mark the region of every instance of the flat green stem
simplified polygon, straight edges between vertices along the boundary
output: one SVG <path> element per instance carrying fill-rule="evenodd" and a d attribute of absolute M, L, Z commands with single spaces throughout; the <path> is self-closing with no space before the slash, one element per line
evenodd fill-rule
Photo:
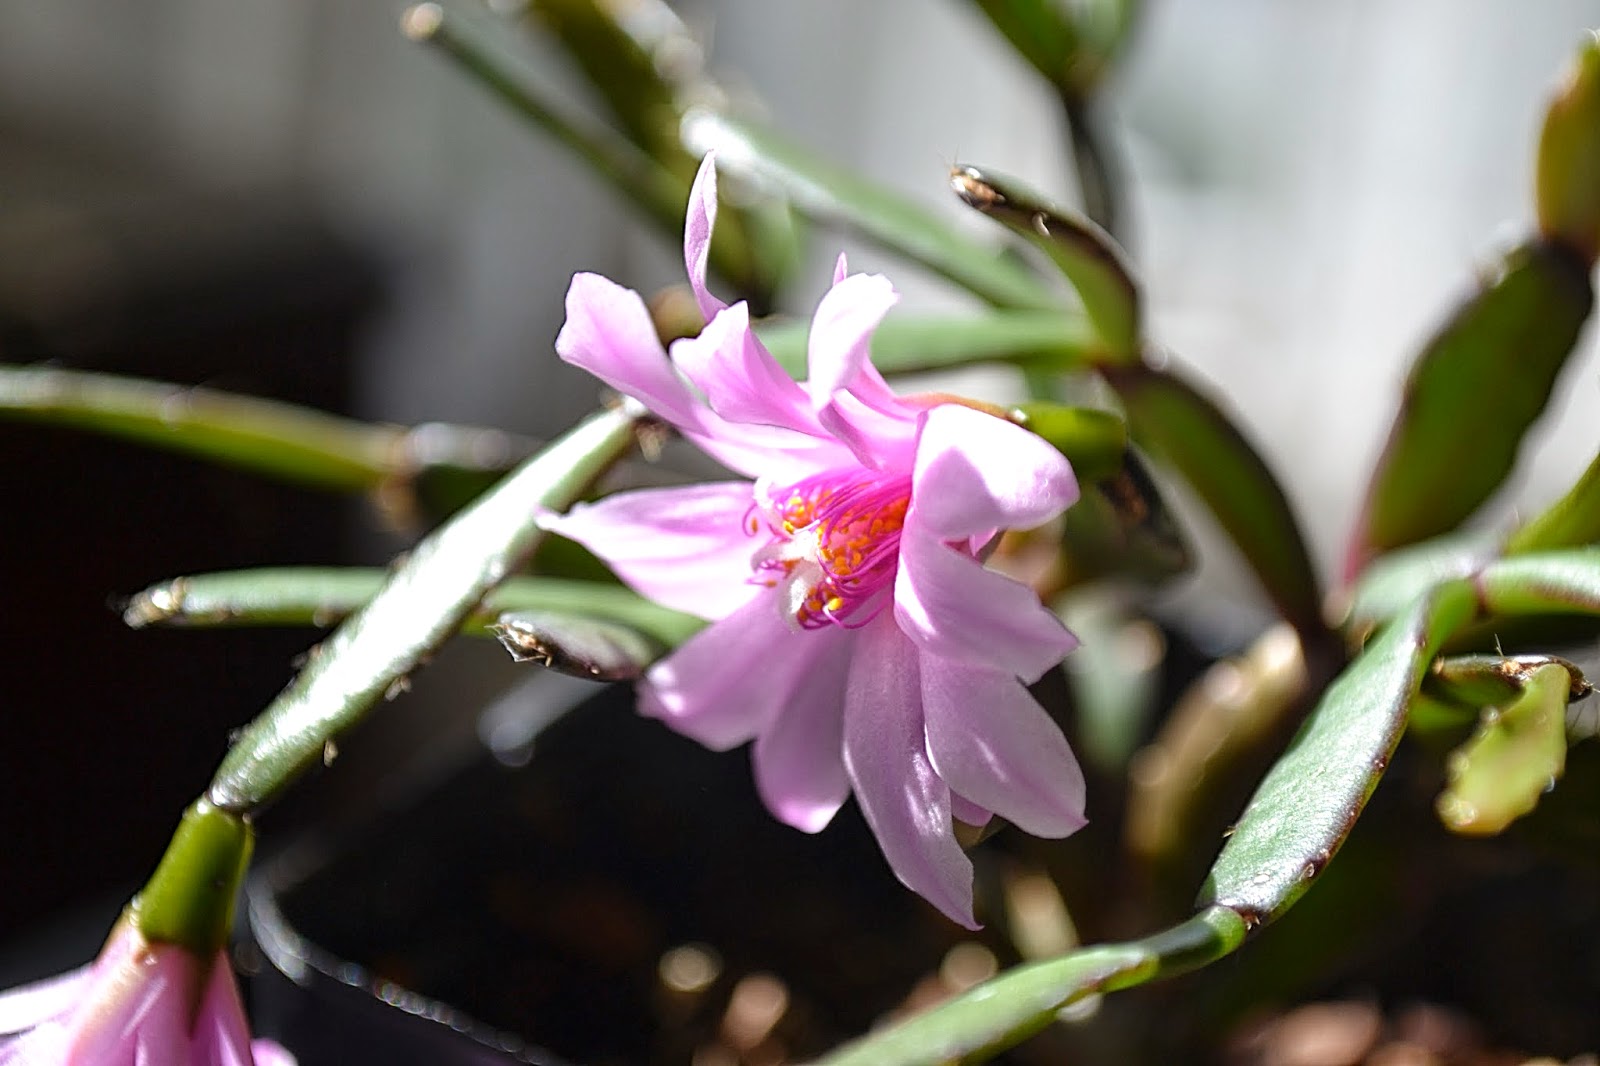
<path fill-rule="evenodd" d="M 565 507 L 633 445 L 640 416 L 633 407 L 596 414 L 519 468 L 419 544 L 364 607 L 348 618 L 315 652 L 291 685 L 241 733 L 222 763 L 207 795 L 222 809 L 247 813 L 266 803 L 322 757 L 325 745 L 363 719 L 382 699 L 399 691 L 407 676 L 456 630 L 492 589 L 502 582 L 530 555 L 543 536 L 535 518 L 540 512 Z"/>
<path fill-rule="evenodd" d="M 1070 311 L 995 310 L 963 315 L 905 315 L 892 312 L 872 335 L 872 363 L 884 374 L 916 373 L 995 361 L 1055 373 L 1091 366 L 1100 346 L 1098 334 L 1084 315 Z M 758 335 L 784 369 L 799 380 L 806 377 L 808 322 L 770 321 L 757 325 Z"/>
<path fill-rule="evenodd" d="M 1092 101 L 1064 93 L 1060 99 L 1071 147 L 1071 156 L 1085 215 L 1121 245 L 1126 239 L 1121 201 L 1122 183 L 1106 139 L 1094 114 Z"/>
<path fill-rule="evenodd" d="M 923 1066 L 930 1063 L 980 1060 L 1017 1043 L 1048 1025 L 1061 1008 L 1092 994 L 1116 990 L 1183 973 L 1225 956 L 1242 943 L 1247 930 L 1243 919 L 1225 908 L 1210 906 L 1179 925 L 1139 941 L 1091 947 L 1053 959 L 1017 967 L 903 1023 L 848 1044 L 821 1060 L 817 1066 Z"/>
<path fill-rule="evenodd" d="M 0 417 L 81 429 L 195 456 L 298 484 L 337 491 L 391 490 L 412 486 L 429 475 L 477 479 L 503 472 L 530 449 L 530 443 L 498 430 L 437 424 L 408 427 L 362 422 L 287 403 L 214 390 L 100 373 L 43 366 L 0 366 Z"/>
<path fill-rule="evenodd" d="M 273 568 L 190 575 L 155 584 L 134 596 L 124 611 L 124 622 L 135 628 L 155 625 L 206 628 L 257 626 L 333 626 L 363 606 L 380 591 L 389 573 L 374 568 Z M 464 635 L 494 637 L 493 625 L 502 613 L 535 611 L 618 623 L 636 629 L 673 647 L 703 627 L 704 621 L 660 606 L 617 584 L 542 577 L 514 577 L 493 590 L 461 622 Z"/>
<path fill-rule="evenodd" d="M 1522 554 L 1530 552 L 1580 546 L 1600 541 L 1600 450 L 1569 491 L 1548 509 L 1512 534 L 1506 545 L 1506 554 Z"/>
<path fill-rule="evenodd" d="M 503 34 L 493 34 L 480 24 L 488 17 L 467 15 L 461 6 L 421 3 L 405 12 L 401 27 L 409 38 L 437 47 L 507 105 L 573 152 L 654 222 L 672 232 L 680 230 L 689 183 L 607 127 L 564 111 L 547 96 L 528 58 L 506 48 Z"/>
<path fill-rule="evenodd" d="M 757 187 L 775 188 L 790 199 L 798 212 L 820 223 L 839 226 L 940 275 L 996 306 L 1059 311 L 1059 303 L 1042 280 L 1023 264 L 965 236 L 945 219 L 924 209 L 896 193 L 829 164 L 755 126 L 708 111 L 691 111 L 684 120 L 684 141 L 696 152 L 716 151 L 719 171 L 742 176 Z"/>
<path fill-rule="evenodd" d="M 201 456 L 315 486 L 345 491 L 372 489 L 391 476 L 406 432 L 402 427 L 365 424 L 294 405 L 211 390 L 48 366 L 0 366 L 0 416 L 83 429 Z"/>
<path fill-rule="evenodd" d="M 236 813 L 223 811 L 202 798 L 187 809 L 154 874 L 128 909 L 139 931 L 150 942 L 181 944 L 199 958 L 209 960 L 226 944 L 232 925 L 235 902 L 253 847 L 253 834 L 247 819 Z"/>

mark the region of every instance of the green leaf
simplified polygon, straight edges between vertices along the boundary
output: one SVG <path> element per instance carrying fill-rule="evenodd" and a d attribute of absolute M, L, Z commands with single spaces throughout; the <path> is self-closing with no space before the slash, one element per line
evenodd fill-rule
<path fill-rule="evenodd" d="M 1377 554 L 1452 530 L 1475 511 L 1509 474 L 1525 433 L 1542 412 L 1594 300 L 1587 268 L 1570 251 L 1535 241 L 1510 252 L 1497 276 L 1456 312 L 1423 350 L 1409 374 L 1399 412 L 1368 488 L 1366 502 L 1348 551 L 1345 576 L 1352 578 Z"/>
<path fill-rule="evenodd" d="M 1321 618 L 1322 593 L 1302 533 L 1283 490 L 1260 455 L 1212 401 L 1172 372 L 1147 366 L 1107 370 L 1107 379 L 1123 399 L 1134 438 L 1149 452 L 1178 472 L 1207 506 L 1254 571 L 1270 599 L 1298 632 L 1310 658 L 1327 640 L 1327 629 Z"/>
<path fill-rule="evenodd" d="M 609 622 L 603 622 L 543 612 L 524 612 L 502 613 L 493 627 L 501 643 L 516 662 L 532 661 L 559 672 L 597 681 L 635 680 L 666 648 L 631 628 Z"/>
<path fill-rule="evenodd" d="M 1291 906 L 1323 870 L 1349 834 L 1383 772 L 1404 729 L 1407 707 L 1416 693 L 1427 665 L 1447 635 L 1473 617 L 1476 605 L 1471 584 L 1459 580 L 1438 587 L 1390 622 L 1326 691 L 1298 736 L 1264 779 L 1230 835 L 1208 878 L 1201 902 L 1232 908 L 1254 924 L 1270 922 Z"/>
<path fill-rule="evenodd" d="M 290 686 L 238 736 L 210 785 L 209 800 L 227 810 L 249 813 L 268 801 L 323 756 L 324 746 L 365 717 L 380 701 L 401 691 L 409 674 L 458 628 L 479 603 L 530 555 L 543 536 L 535 517 L 542 512 L 567 506 L 633 445 L 641 412 L 633 407 L 596 414 L 538 454 L 420 543 L 393 572 L 378 593 L 322 643 Z"/>
<path fill-rule="evenodd" d="M 1385 554 L 1363 570 L 1354 587 L 1346 622 L 1357 629 L 1383 622 L 1407 606 L 1430 588 L 1447 580 L 1471 576 L 1499 555 L 1500 547 L 1495 537 L 1475 533 L 1442 536 Z"/>
<path fill-rule="evenodd" d="M 1565 710 L 1574 679 L 1561 664 L 1549 663 L 1534 667 L 1523 682 L 1521 695 L 1502 707 L 1485 713 L 1474 736 L 1448 759 L 1449 782 L 1436 804 L 1441 821 L 1455 832 L 1470 835 L 1496 835 L 1516 819 L 1530 812 L 1564 771 L 1566 754 Z"/>
<path fill-rule="evenodd" d="M 875 331 L 871 344 L 872 362 L 884 374 L 924 372 L 990 362 L 1001 362 L 1060 371 L 1089 366 L 1099 341 L 1091 326 L 1081 314 L 1057 311 L 1001 310 L 964 315 L 904 315 L 892 312 Z M 799 380 L 806 376 L 806 347 L 810 323 L 769 320 L 756 326 L 759 337 L 786 371 Z"/>
<path fill-rule="evenodd" d="M 1567 494 L 1545 511 L 1512 534 L 1506 545 L 1506 553 L 1513 554 L 1580 546 L 1600 541 L 1600 451 Z"/>
<path fill-rule="evenodd" d="M 918 1066 L 955 1061 L 976 1061 L 1017 1043 L 1051 1023 L 1058 1010 L 1089 995 L 1121 989 L 1186 972 L 1228 954 L 1242 942 L 1247 928 L 1239 916 L 1222 907 L 1206 909 L 1182 924 L 1142 940 L 1087 948 L 1061 957 L 1012 969 L 922 1014 L 844 1046 L 820 1060 L 817 1066 Z"/>
<path fill-rule="evenodd" d="M 368 602 L 384 585 L 388 572 L 369 568 L 276 568 L 191 575 L 156 584 L 133 597 L 124 612 L 124 622 L 135 628 L 157 625 L 204 627 L 261 626 L 333 626 Z M 489 638 L 496 619 L 505 612 L 535 612 L 570 620 L 614 623 L 643 633 L 667 646 L 676 646 L 703 627 L 703 620 L 662 607 L 617 584 L 542 577 L 514 577 L 490 592 L 463 620 L 462 633 Z"/>
<path fill-rule="evenodd" d="M 1120 477 L 1129 466 L 1137 462 L 1128 453 L 1126 424 L 1118 414 L 1094 408 L 1064 405 L 1042 401 L 1032 401 L 1016 405 L 1014 418 L 1018 423 L 1049 442 L 1068 458 L 1080 482 Z M 1126 510 L 1133 511 L 1144 503 L 1145 489 L 1155 490 L 1146 477 L 1143 484 L 1130 487 L 1139 497 L 1128 499 Z"/>
<path fill-rule="evenodd" d="M 1071 282 L 1104 343 L 1103 360 L 1125 364 L 1138 358 L 1142 346 L 1141 295 L 1120 247 L 1094 223 L 1050 202 L 1017 181 L 967 165 L 958 165 L 951 170 L 951 187 L 967 205 L 992 218 L 1042 251 Z"/>
<path fill-rule="evenodd" d="M 1592 33 L 1572 62 L 1548 109 L 1537 154 L 1536 201 L 1540 230 L 1547 238 L 1565 244 L 1592 265 L 1600 254 L 1600 33 Z"/>
<path fill-rule="evenodd" d="M 1487 613 L 1511 615 L 1556 614 L 1600 614 L 1600 547 L 1523 555 L 1499 560 L 1485 566 L 1475 579 L 1478 592 Z"/>
<path fill-rule="evenodd" d="M 1019 55 L 1053 86 L 1080 93 L 1090 91 L 1100 71 L 1091 57 L 1082 56 L 1080 34 L 1066 6 L 1052 0 L 973 0 L 973 4 L 1007 40 Z"/>
<path fill-rule="evenodd" d="M 845 228 L 950 280 L 998 307 L 1059 310 L 1059 303 L 1044 282 L 1026 266 L 991 247 L 970 240 L 944 218 L 926 210 L 890 190 L 831 165 L 753 125 L 707 111 L 693 111 L 684 120 L 684 140 L 694 151 L 717 153 L 718 172 L 739 176 L 758 188 L 772 189 L 787 197 L 798 211 L 817 222 Z"/>

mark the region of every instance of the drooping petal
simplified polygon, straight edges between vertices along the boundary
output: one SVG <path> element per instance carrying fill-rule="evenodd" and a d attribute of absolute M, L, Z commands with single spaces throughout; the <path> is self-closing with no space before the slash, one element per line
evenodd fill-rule
<path fill-rule="evenodd" d="M 724 419 L 736 423 L 782 427 L 815 437 L 824 435 L 804 389 L 783 371 L 750 329 L 748 305 L 740 301 L 717 315 L 697 337 L 676 341 L 671 348 L 672 362 L 704 393 L 711 409 Z"/>
<path fill-rule="evenodd" d="M 858 802 L 890 865 L 900 880 L 957 923 L 974 930 L 971 863 L 954 838 L 950 791 L 931 766 L 926 749 L 921 708 L 920 657 L 914 645 L 883 615 L 857 632 L 858 642 L 848 675 L 844 714 L 844 759 Z"/>
<path fill-rule="evenodd" d="M 1078 498 L 1078 487 L 1069 463 L 1057 450 L 1035 434 L 1002 419 L 961 405 L 943 404 L 928 411 L 917 446 L 912 498 L 921 523 L 940 540 L 952 541 L 999 529 L 1025 529 L 1044 523 L 1071 505 Z"/>
<path fill-rule="evenodd" d="M 925 655 L 998 671 L 1032 683 L 1076 646 L 1077 638 L 1040 602 L 1032 589 L 999 573 L 985 569 L 980 562 L 945 545 L 916 520 L 918 503 L 914 500 L 900 538 L 900 566 L 895 585 L 895 620 Z"/>
<path fill-rule="evenodd" d="M 698 428 L 702 425 L 702 406 L 673 367 L 662 348 L 646 306 L 638 294 L 594 273 L 575 274 L 566 297 L 566 320 L 554 344 L 558 354 L 564 361 L 588 371 L 618 391 L 642 402 L 650 411 L 683 430 Z"/>
<path fill-rule="evenodd" d="M 933 766 L 954 793 L 1000 815 L 1033 835 L 1051 838 L 1065 837 L 1084 825 L 1085 778 L 1059 728 L 1015 677 L 927 655 L 922 662 L 922 690 L 928 752 Z"/>
<path fill-rule="evenodd" d="M 691 189 L 685 223 L 684 253 L 687 275 L 702 313 L 708 322 L 727 305 L 710 293 L 707 288 L 708 261 L 717 211 L 717 184 L 713 153 L 708 153 L 702 161 Z"/>
<path fill-rule="evenodd" d="M 749 582 L 752 555 L 761 545 L 745 531 L 745 520 L 752 503 L 751 484 L 746 482 L 723 482 L 615 493 L 595 503 L 576 505 L 567 515 L 540 517 L 541 527 L 584 545 L 596 554 L 631 588 L 663 605 L 710 620 L 722 619 L 749 601 L 761 588 Z"/>
<path fill-rule="evenodd" d="M 750 740 L 767 728 L 810 666 L 811 658 L 826 646 L 808 639 L 813 635 L 793 629 L 779 612 L 772 590 L 765 590 L 731 614 L 701 631 L 648 671 L 639 694 L 639 712 L 665 721 L 669 726 L 714 750 L 725 750 Z"/>
<path fill-rule="evenodd" d="M 810 642 L 828 645 L 817 652 L 805 677 L 792 690 L 791 697 L 767 728 L 756 737 L 752 752 L 755 780 L 765 805 L 780 821 L 810 834 L 825 828 L 849 795 L 850 786 L 843 762 L 843 700 L 853 634 L 836 626 L 806 634 Z"/>

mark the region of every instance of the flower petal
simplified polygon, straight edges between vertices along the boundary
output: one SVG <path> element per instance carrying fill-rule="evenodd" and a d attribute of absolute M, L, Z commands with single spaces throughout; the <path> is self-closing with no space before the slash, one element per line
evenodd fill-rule
<path fill-rule="evenodd" d="M 847 798 L 851 789 L 843 761 L 843 698 L 854 634 L 836 626 L 805 633 L 807 642 L 829 645 L 812 657 L 808 670 L 769 726 L 756 737 L 752 752 L 755 780 L 764 804 L 780 821 L 810 834 L 824 829 Z"/>
<path fill-rule="evenodd" d="M 651 667 L 639 692 L 639 713 L 664 720 L 670 727 L 714 750 L 725 750 L 747 741 L 767 728 L 806 672 L 813 656 L 825 651 L 827 645 L 807 639 L 814 634 L 793 628 L 779 611 L 772 590 L 759 589 L 760 594 L 723 619 L 695 635 L 670 656 Z"/>
<path fill-rule="evenodd" d="M 40 1024 L 52 1017 L 64 1014 L 78 1003 L 94 971 L 91 963 L 68 973 L 46 978 L 7 990 L 0 997 L 0 1036 L 23 1032 Z"/>
<path fill-rule="evenodd" d="M 687 275 L 702 313 L 708 322 L 727 306 L 722 301 L 710 293 L 706 286 L 709 256 L 717 210 L 717 185 L 713 153 L 708 153 L 702 161 L 691 189 L 685 221 L 684 252 Z"/>
<path fill-rule="evenodd" d="M 194 1028 L 193 1062 L 229 1066 L 260 1066 L 254 1059 L 254 1050 L 235 978 L 225 952 L 219 952 L 214 960 Z"/>
<path fill-rule="evenodd" d="M 961 405 L 943 404 L 928 411 L 917 446 L 913 483 L 913 500 L 922 524 L 940 540 L 956 540 L 998 529 L 1030 528 L 1054 517 L 1078 499 L 1078 487 L 1069 463 L 1057 450 L 1035 434 L 1005 420 Z"/>
<path fill-rule="evenodd" d="M 273 1040 L 258 1038 L 250 1043 L 255 1066 L 297 1066 L 297 1060 L 288 1050 Z"/>
<path fill-rule="evenodd" d="M 645 304 L 638 294 L 595 273 L 575 274 L 566 297 L 566 319 L 554 345 L 562 360 L 588 371 L 618 391 L 640 401 L 655 414 L 683 430 L 702 426 L 702 407 L 666 357 Z"/>
<path fill-rule="evenodd" d="M 780 367 L 750 329 L 748 305 L 741 301 L 718 314 L 697 337 L 680 340 L 672 345 L 672 361 L 704 393 L 712 410 L 730 422 L 782 427 L 813 436 L 824 436 L 804 390 Z"/>
<path fill-rule="evenodd" d="M 899 297 L 889 280 L 881 275 L 852 275 L 835 284 L 822 298 L 813 316 L 808 341 L 808 387 L 813 405 L 819 410 L 831 403 L 836 392 L 850 389 L 871 406 L 899 404 L 869 360 L 872 334 Z"/>
<path fill-rule="evenodd" d="M 1035 836 L 1054 838 L 1065 837 L 1084 825 L 1085 780 L 1061 730 L 1014 677 L 928 656 L 923 659 L 922 690 L 928 751 L 933 767 L 955 793 L 1003 817 Z"/>
<path fill-rule="evenodd" d="M 747 482 L 720 482 L 681 487 L 641 490 L 614 494 L 592 504 L 579 504 L 565 515 L 540 517 L 541 527 L 582 544 L 601 558 L 622 580 L 644 596 L 666 606 L 711 620 L 725 617 L 749 601 L 761 588 L 750 582 L 751 557 L 760 544 L 746 532 L 745 521 L 752 504 L 752 485 Z"/>
<path fill-rule="evenodd" d="M 857 644 L 848 674 L 844 714 L 844 760 L 858 803 L 894 872 L 901 881 L 959 924 L 971 929 L 979 928 L 973 916 L 971 863 L 954 838 L 950 791 L 929 763 L 923 732 L 919 655 L 914 645 L 882 614 L 856 633 Z"/>
<path fill-rule="evenodd" d="M 1077 646 L 1077 638 L 1042 604 L 1030 588 L 999 573 L 986 569 L 976 560 L 945 545 L 916 520 L 919 505 L 915 497 L 900 539 L 900 565 L 895 584 L 895 620 L 925 655 L 994 670 L 1033 682 Z"/>
<path fill-rule="evenodd" d="M 978 828 L 984 827 L 993 818 L 993 813 L 952 790 L 951 795 L 951 807 L 953 817 L 966 825 Z"/>

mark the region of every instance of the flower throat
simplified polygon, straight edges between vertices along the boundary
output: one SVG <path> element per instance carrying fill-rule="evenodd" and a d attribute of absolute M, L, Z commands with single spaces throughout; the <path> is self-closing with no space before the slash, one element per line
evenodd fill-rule
<path fill-rule="evenodd" d="M 886 476 L 859 468 L 826 471 L 788 486 L 773 486 L 764 480 L 757 483 L 754 502 L 745 518 L 746 532 L 756 537 L 765 531 L 772 539 L 752 556 L 753 581 L 779 590 L 781 611 L 799 628 L 818 629 L 831 624 L 855 629 L 870 622 L 890 600 L 897 567 L 900 536 L 911 494 L 910 476 Z"/>

